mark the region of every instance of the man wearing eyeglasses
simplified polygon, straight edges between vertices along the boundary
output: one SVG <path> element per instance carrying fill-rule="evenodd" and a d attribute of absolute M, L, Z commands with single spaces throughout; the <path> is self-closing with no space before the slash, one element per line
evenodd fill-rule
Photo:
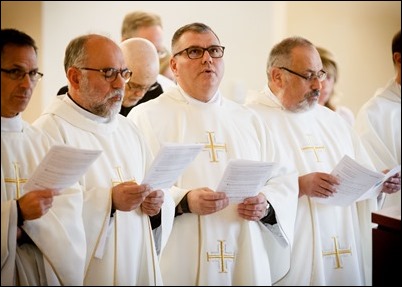
<path fill-rule="evenodd" d="M 151 149 L 156 152 L 164 142 L 191 143 L 202 143 L 206 145 L 203 150 L 186 170 L 172 190 L 172 195 L 176 205 L 176 215 L 172 232 L 165 247 L 162 251 L 160 261 L 164 284 L 169 285 L 202 286 L 271 285 L 271 263 L 281 265 L 272 255 L 271 251 L 282 255 L 283 259 L 289 261 L 288 246 L 292 236 L 297 200 L 297 175 L 283 166 L 276 168 L 271 178 L 256 196 L 249 197 L 240 203 L 232 203 L 224 192 L 216 189 L 219 182 L 229 161 L 233 159 L 263 160 L 278 161 L 275 145 L 265 133 L 261 123 L 254 113 L 221 95 L 219 87 L 224 71 L 224 63 L 223 59 L 225 48 L 211 28 L 203 23 L 192 23 L 179 28 L 175 33 L 172 40 L 173 59 L 171 61 L 171 68 L 175 75 L 178 85 L 154 99 L 133 108 L 127 117 L 134 121 L 143 133 Z"/>
<path fill-rule="evenodd" d="M 122 41 L 132 38 L 137 38 L 137 37 L 146 39 L 153 43 L 158 53 L 158 61 L 160 62 L 159 69 L 159 73 L 153 89 L 148 90 L 142 98 L 138 101 L 137 105 L 141 104 L 151 99 L 155 98 L 168 89 L 175 86 L 175 82 L 172 76 L 169 65 L 164 64 L 170 61 L 171 54 L 166 49 L 163 42 L 163 30 L 161 17 L 155 13 L 143 11 L 135 11 L 126 14 L 123 20 L 121 31 L 121 37 Z"/>
<path fill-rule="evenodd" d="M 250 93 L 246 98 L 246 106 L 256 111 L 272 134 L 280 139 L 282 147 L 290 156 L 292 162 L 299 173 L 299 197 L 290 270 L 277 285 L 292 286 L 298 285 L 331 286 L 340 286 L 371 285 L 371 212 L 376 208 L 377 198 L 356 202 L 346 207 L 319 203 L 314 199 L 331 197 L 337 192 L 338 178 L 330 174 L 344 155 L 348 155 L 360 163 L 375 170 L 357 135 L 353 131 L 348 123 L 340 118 L 338 114 L 331 110 L 318 104 L 322 82 L 327 74 L 323 69 L 319 53 L 311 42 L 301 37 L 289 37 L 275 45 L 270 53 L 266 68 L 268 84 L 263 91 Z M 401 186 L 398 173 L 384 184 L 382 192 L 391 192 Z"/>
<path fill-rule="evenodd" d="M 122 50 L 127 65 L 132 72 L 133 73 L 129 81 L 125 87 L 125 92 L 120 113 L 126 117 L 131 110 L 144 96 L 146 92 L 155 90 L 158 86 L 156 82 L 159 71 L 159 61 L 158 54 L 154 45 L 148 40 L 141 38 L 131 38 L 124 41 L 119 45 Z"/>
<path fill-rule="evenodd" d="M 162 284 L 154 239 L 153 239 L 151 222 L 160 224 L 162 214 L 167 222 L 174 217 L 174 210 L 168 208 L 169 194 L 165 196 L 163 190 L 153 190 L 147 185 L 141 183 L 152 159 L 143 138 L 134 124 L 125 117 L 119 114 L 126 84 L 130 81 L 132 73 L 127 67 L 120 47 L 109 38 L 94 33 L 77 37 L 70 42 L 65 51 L 65 69 L 69 85 L 68 94 L 53 98 L 53 102 L 38 119 L 34 124 L 44 129 L 59 142 L 86 149 L 101 149 L 103 152 L 87 171 L 80 182 L 83 188 L 84 205 L 83 216 L 87 239 L 86 268 L 84 285 L 95 286 L 110 286 L 114 285 L 129 286 L 145 286 Z M 162 202 L 164 207 L 161 215 Z M 163 232 L 168 231 L 166 226 Z"/>
<path fill-rule="evenodd" d="M 21 115 L 28 105 L 35 87 L 43 75 L 38 69 L 37 56 L 37 48 L 34 40 L 28 35 L 23 32 L 13 29 L 2 29 L 0 37 L 1 49 L 1 230 L 1 286 L 59 286 L 63 285 L 74 286 L 83 284 L 85 257 L 85 235 L 82 222 L 82 199 L 81 190 L 78 185 L 63 190 L 49 189 L 25 190 L 23 185 L 33 173 L 53 143 L 52 139 L 37 128 L 30 125 L 22 119 Z"/>

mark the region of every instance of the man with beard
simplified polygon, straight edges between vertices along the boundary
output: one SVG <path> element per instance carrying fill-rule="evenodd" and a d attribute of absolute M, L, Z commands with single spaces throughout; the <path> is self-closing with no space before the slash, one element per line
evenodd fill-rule
<path fill-rule="evenodd" d="M 107 37 L 95 34 L 88 34 L 73 39 L 66 48 L 64 64 L 68 83 L 68 94 L 53 98 L 53 102 L 38 119 L 34 124 L 46 130 L 56 141 L 82 148 L 104 150 L 101 155 L 86 172 L 80 182 L 83 188 L 84 205 L 83 210 L 83 217 L 86 234 L 87 250 L 84 285 L 132 285 L 162 285 L 154 240 L 151 229 L 150 216 L 156 221 L 160 220 L 162 203 L 167 200 L 162 190 L 151 190 L 148 185 L 140 184 L 149 165 L 151 159 L 141 135 L 134 124 L 119 113 L 124 93 L 125 84 L 129 81 L 132 73 L 126 66 L 122 52 L 118 45 Z M 173 218 L 173 211 L 164 210 L 163 214 L 164 218 Z"/>
<path fill-rule="evenodd" d="M 377 208 L 377 198 L 357 202 L 345 207 L 318 203 L 314 199 L 332 196 L 337 190 L 338 179 L 330 173 L 345 154 L 360 163 L 375 170 L 357 135 L 346 121 L 342 120 L 338 114 L 318 104 L 322 82 L 326 76 L 318 51 L 310 41 L 300 37 L 293 37 L 285 39 L 272 48 L 267 64 L 267 72 L 268 84 L 262 92 L 248 94 L 245 105 L 256 111 L 273 134 L 281 139 L 282 148 L 286 150 L 299 173 L 299 197 L 290 272 L 276 284 L 285 286 L 326 285 L 332 286 L 349 285 L 371 285 L 371 212 Z M 383 184 L 382 192 L 393 193 L 400 188 L 400 178 L 398 173 Z"/>

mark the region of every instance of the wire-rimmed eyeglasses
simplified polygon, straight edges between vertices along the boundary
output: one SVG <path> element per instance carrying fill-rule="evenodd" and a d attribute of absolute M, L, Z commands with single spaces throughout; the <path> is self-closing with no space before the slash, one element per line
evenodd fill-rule
<path fill-rule="evenodd" d="M 131 82 L 127 82 L 126 87 L 127 85 L 128 91 L 133 92 L 142 92 L 146 93 L 147 92 L 152 91 L 158 88 L 159 84 L 156 82 L 153 84 L 149 86 L 144 86 Z"/>
<path fill-rule="evenodd" d="M 126 84 L 130 79 L 132 74 L 132 71 L 126 68 L 127 69 L 119 69 L 111 68 L 97 69 L 85 67 L 79 67 L 78 69 L 84 70 L 95 71 L 102 73 L 103 73 L 104 76 L 106 81 L 110 82 L 114 82 L 117 78 L 117 75 L 120 74 L 125 81 Z"/>
<path fill-rule="evenodd" d="M 23 70 L 17 68 L 11 69 L 5 69 L 1 68 L 1 72 L 3 72 L 7 74 L 12 80 L 22 80 L 27 74 L 32 82 L 36 82 L 42 78 L 44 74 L 36 70 L 32 70 L 27 72 Z"/>
<path fill-rule="evenodd" d="M 300 74 L 296 72 L 285 67 L 279 67 L 279 69 L 282 69 L 290 73 L 300 77 L 308 81 L 311 81 L 315 79 L 315 78 L 319 80 L 321 83 L 327 77 L 327 73 L 323 70 L 321 70 L 316 73 L 312 73 L 307 76 Z"/>
<path fill-rule="evenodd" d="M 187 53 L 188 58 L 193 59 L 198 59 L 203 57 L 206 50 L 209 53 L 210 57 L 215 58 L 219 58 L 223 57 L 225 48 L 224 46 L 213 45 L 206 48 L 201 47 L 197 46 L 192 46 L 182 50 L 174 54 L 173 57 L 175 57 L 185 52 Z"/>

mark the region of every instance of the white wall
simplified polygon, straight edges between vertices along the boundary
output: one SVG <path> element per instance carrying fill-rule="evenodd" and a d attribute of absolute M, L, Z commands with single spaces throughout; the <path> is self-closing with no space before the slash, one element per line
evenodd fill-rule
<path fill-rule="evenodd" d="M 85 1 L 67 2 L 50 1 L 43 3 L 43 33 L 44 43 L 43 52 L 46 56 L 43 63 L 43 69 L 46 75 L 43 80 L 44 93 L 45 97 L 44 104 L 46 104 L 66 82 L 63 66 L 63 61 L 65 48 L 71 39 L 79 35 L 91 32 L 106 34 L 116 41 L 120 41 L 120 32 L 123 19 L 128 12 L 139 10 L 152 11 L 158 13 L 162 18 L 165 34 L 165 43 L 170 49 L 170 40 L 176 30 L 180 27 L 191 22 L 204 22 L 212 28 L 220 38 L 221 42 L 226 48 L 224 57 L 226 66 L 225 75 L 222 82 L 221 90 L 225 96 L 238 100 L 242 100 L 242 94 L 249 88 L 259 89 L 265 82 L 265 64 L 269 47 L 282 37 L 285 18 L 284 13 L 284 4 L 280 2 L 238 2 L 202 1 L 188 2 L 173 1 L 169 2 L 127 1 L 87 2 Z"/>

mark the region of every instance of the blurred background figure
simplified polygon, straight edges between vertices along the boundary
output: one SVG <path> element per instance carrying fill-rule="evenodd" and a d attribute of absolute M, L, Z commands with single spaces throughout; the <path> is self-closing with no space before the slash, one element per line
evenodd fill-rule
<path fill-rule="evenodd" d="M 158 87 L 152 91 L 148 91 L 144 96 L 137 104 L 140 104 L 154 98 L 158 97 L 161 93 L 165 91 L 170 87 L 175 86 L 175 82 L 168 77 L 173 77 L 173 74 L 170 69 L 169 63 L 171 55 L 167 48 L 164 46 L 163 39 L 163 31 L 162 22 L 160 16 L 152 12 L 138 11 L 134 11 L 125 16 L 122 24 L 121 37 L 122 41 L 131 38 L 138 37 L 147 39 L 155 45 L 160 61 L 160 71 L 157 79 Z M 167 65 L 164 63 L 167 62 Z"/>
<path fill-rule="evenodd" d="M 323 105 L 336 112 L 343 118 L 351 125 L 353 125 L 355 118 L 353 113 L 350 109 L 345 106 L 337 105 L 336 102 L 338 100 L 336 91 L 335 86 L 337 82 L 339 74 L 338 73 L 338 67 L 334 57 L 332 53 L 325 49 L 321 47 L 316 47 L 320 55 L 323 67 L 323 68 L 327 73 L 327 77 L 321 83 L 322 87 L 320 91 L 319 104 Z"/>
<path fill-rule="evenodd" d="M 401 164 L 401 49 L 400 30 L 393 36 L 391 47 L 392 60 L 394 68 L 395 74 L 388 82 L 385 87 L 378 89 L 372 97 L 362 106 L 357 115 L 354 127 L 360 136 L 375 165 L 378 170 L 387 170 Z M 393 206 L 401 207 L 401 191 L 391 194 L 387 194 L 382 208 Z"/>
<path fill-rule="evenodd" d="M 172 56 L 171 52 L 167 50 L 166 49 L 165 54 L 162 58 L 160 54 L 158 54 L 160 58 L 160 68 L 159 70 L 161 75 L 165 76 L 166 77 L 175 82 L 176 82 L 174 75 L 170 67 L 170 59 Z"/>
<path fill-rule="evenodd" d="M 126 64 L 132 72 L 132 76 L 125 86 L 125 91 L 120 114 L 126 116 L 135 105 L 143 98 L 146 93 L 154 90 L 158 87 L 156 82 L 159 71 L 159 59 L 157 51 L 154 45 L 149 41 L 143 38 L 131 38 L 123 41 L 120 45 Z"/>

